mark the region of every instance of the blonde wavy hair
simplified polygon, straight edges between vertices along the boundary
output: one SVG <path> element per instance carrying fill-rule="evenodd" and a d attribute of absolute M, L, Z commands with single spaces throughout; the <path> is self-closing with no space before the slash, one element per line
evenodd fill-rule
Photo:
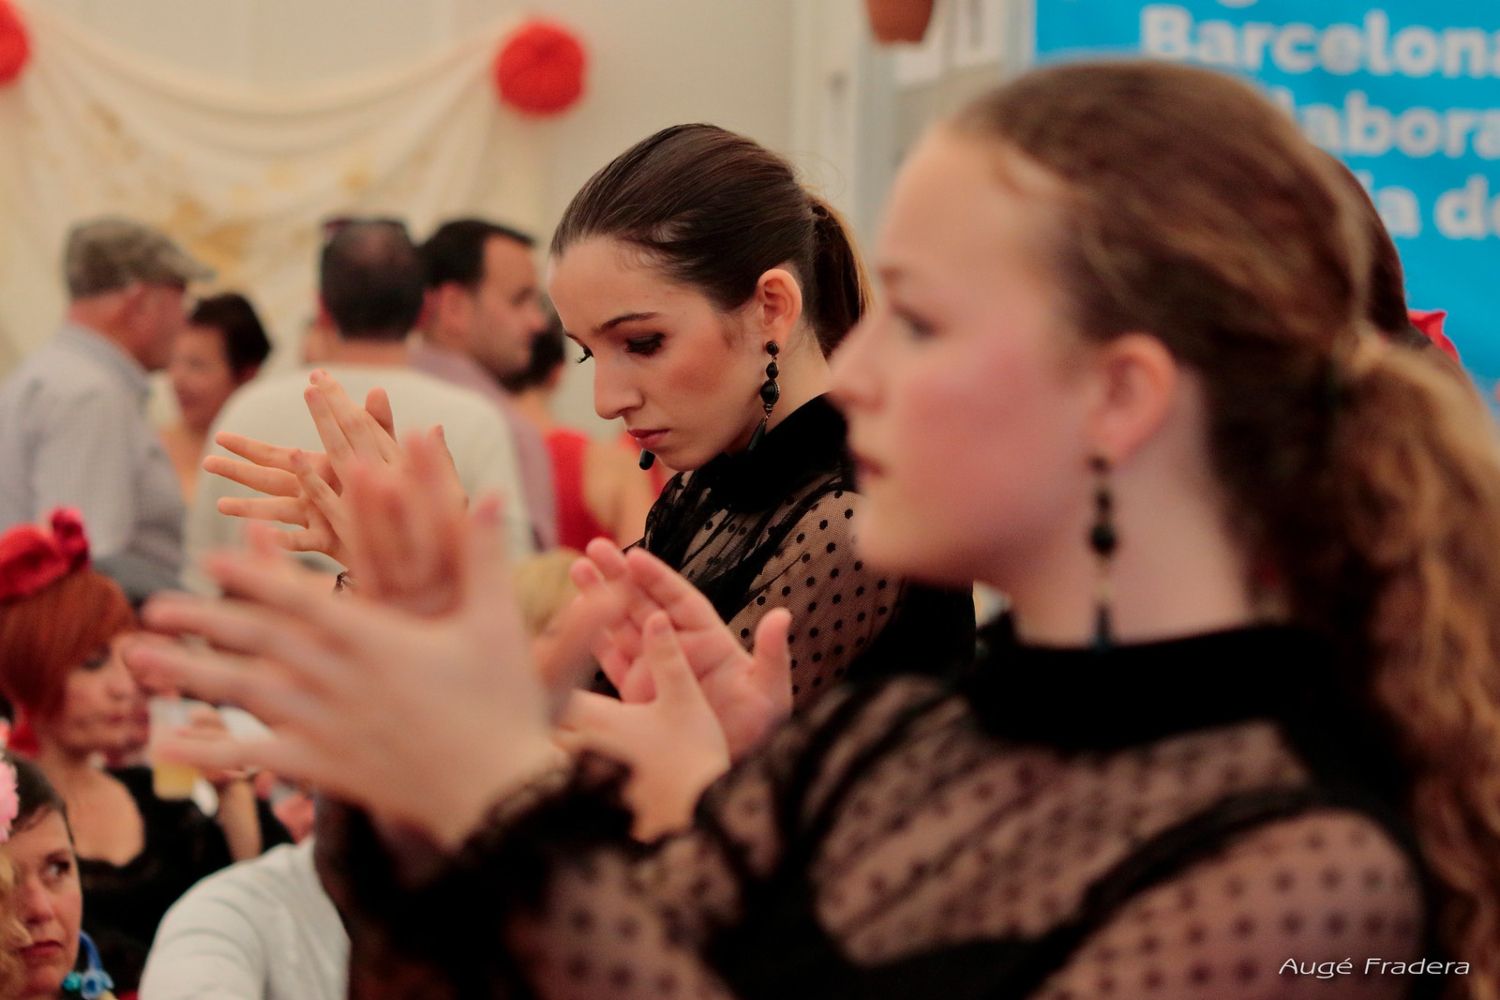
<path fill-rule="evenodd" d="M 1206 395 L 1210 448 L 1231 524 L 1246 542 L 1252 592 L 1269 592 L 1294 620 L 1330 638 L 1340 652 L 1335 668 L 1399 750 L 1409 818 L 1437 888 L 1435 926 L 1452 960 L 1469 962 L 1472 972 L 1449 983 L 1451 996 L 1500 999 L 1500 549 L 1500 451 L 1488 413 L 1471 385 L 1418 352 L 1387 346 L 1366 322 L 1373 250 L 1354 195 L 1331 161 L 1301 136 L 1291 119 L 1242 83 L 1207 71 L 1155 63 L 1063 65 L 1035 72 L 973 103 L 948 124 L 953 133 L 995 146 L 998 182 L 1021 184 L 1006 168 L 1007 156 L 1031 161 L 1058 181 L 1051 253 L 1077 329 L 1096 342 L 1131 331 L 1150 331 L 1198 375 Z"/>

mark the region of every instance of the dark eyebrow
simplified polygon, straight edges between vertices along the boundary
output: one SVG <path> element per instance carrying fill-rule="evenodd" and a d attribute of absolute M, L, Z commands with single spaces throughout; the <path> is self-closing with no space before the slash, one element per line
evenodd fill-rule
<path fill-rule="evenodd" d="M 642 313 L 630 313 L 617 316 L 600 325 L 595 331 L 600 333 L 608 331 L 625 322 L 655 318 L 659 314 L 655 312 L 644 312 Z"/>

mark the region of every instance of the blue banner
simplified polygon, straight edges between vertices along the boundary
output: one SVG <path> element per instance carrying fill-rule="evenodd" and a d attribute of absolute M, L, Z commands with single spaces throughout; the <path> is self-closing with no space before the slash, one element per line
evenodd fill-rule
<path fill-rule="evenodd" d="M 1500 331 L 1493 322 L 1500 295 L 1500 55 L 1500 3 L 1489 0 L 1317 0 L 1184 0 L 1149 4 L 1134 0 L 1036 0 L 1036 53 L 1039 60 L 1092 55 L 1139 55 L 1220 69 L 1254 79 L 1294 115 L 1312 140 L 1345 160 L 1371 192 L 1402 254 L 1411 308 L 1448 310 L 1447 330 L 1469 369 L 1491 387 L 1500 377 Z"/>

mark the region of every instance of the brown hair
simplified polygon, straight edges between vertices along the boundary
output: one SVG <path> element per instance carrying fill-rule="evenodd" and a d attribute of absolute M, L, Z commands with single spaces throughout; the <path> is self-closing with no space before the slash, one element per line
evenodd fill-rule
<path fill-rule="evenodd" d="M 1500 459 L 1483 404 L 1472 389 L 1414 352 L 1389 349 L 1367 330 L 1372 253 L 1357 201 L 1328 158 L 1301 137 L 1292 121 L 1242 83 L 1207 71 L 1144 62 L 1066 65 L 1034 72 L 970 105 L 949 127 L 1038 165 L 1060 182 L 1059 219 L 1051 249 L 1074 323 L 1085 338 L 1100 342 L 1132 330 L 1150 331 L 1201 378 L 1208 414 L 1210 452 L 1236 534 L 1246 540 L 1251 588 L 1269 569 L 1294 619 L 1335 641 L 1346 682 L 1398 747 L 1423 856 L 1440 884 L 1436 924 L 1454 959 L 1470 962 L 1474 972 L 1455 988 L 1492 998 L 1500 984 L 1500 645 Z"/>
<path fill-rule="evenodd" d="M 30 596 L 0 606 L 0 693 L 26 712 L 45 717 L 62 709 L 68 674 L 116 636 L 135 627 L 136 619 L 122 591 L 112 580 L 90 569 L 71 573 Z"/>
<path fill-rule="evenodd" d="M 859 254 L 843 220 L 826 202 L 804 190 L 787 161 L 744 136 L 707 124 L 669 127 L 638 143 L 596 173 L 572 199 L 554 233 L 550 252 L 557 257 L 581 239 L 596 236 L 614 237 L 644 249 L 670 279 L 698 288 L 725 312 L 743 306 L 766 270 L 789 263 L 803 286 L 804 311 L 826 356 L 858 321 L 868 303 L 867 284 Z"/>
<path fill-rule="evenodd" d="M 1330 154 L 1327 158 L 1345 184 L 1371 249 L 1371 256 L 1366 315 L 1375 328 L 1393 342 L 1409 348 L 1426 351 L 1433 348 L 1432 341 L 1411 323 L 1405 289 L 1404 269 L 1394 241 L 1370 195 L 1354 173 L 1344 164 Z"/>

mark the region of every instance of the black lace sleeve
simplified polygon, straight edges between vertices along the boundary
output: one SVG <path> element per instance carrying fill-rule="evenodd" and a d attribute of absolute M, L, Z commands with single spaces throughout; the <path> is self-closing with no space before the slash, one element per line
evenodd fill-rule
<path fill-rule="evenodd" d="M 945 592 L 914 585 L 868 566 L 858 553 L 855 535 L 861 502 L 845 445 L 846 424 L 827 400 L 819 396 L 789 415 L 755 451 L 719 456 L 700 469 L 674 477 L 652 509 L 641 545 L 679 572 L 707 597 L 740 640 L 749 646 L 760 618 L 776 606 L 791 609 L 794 622 L 790 635 L 796 705 L 801 711 L 841 679 L 878 677 L 907 671 L 945 677 L 972 657 L 974 632 L 973 597 L 968 590 Z"/>
<path fill-rule="evenodd" d="M 912 584 L 875 569 L 858 555 L 855 528 L 862 497 L 838 489 L 815 499 L 785 531 L 783 544 L 767 559 L 749 587 L 743 607 L 728 621 L 731 629 L 748 647 L 761 616 L 777 607 L 790 609 L 794 619 L 789 635 L 794 701 L 801 710 L 843 678 L 869 679 L 907 671 L 942 677 L 972 657 L 974 625 L 972 598 L 967 591 L 943 592 Z"/>
<path fill-rule="evenodd" d="M 619 770 L 604 764 L 582 768 L 565 786 L 538 794 L 518 812 L 515 801 L 505 801 L 457 857 L 442 861 L 434 874 L 402 883 L 391 854 L 363 819 L 352 813 L 332 854 L 342 856 L 343 873 L 331 889 L 351 928 L 355 995 L 384 996 L 643 998 L 732 996 L 713 954 L 726 929 L 742 925 L 750 902 L 806 862 L 800 842 L 820 800 L 842 785 L 842 774 L 861 765 L 861 754 L 842 752 L 831 735 L 853 716 L 870 714 L 837 694 L 821 702 L 809 724 L 784 727 L 752 758 L 709 790 L 691 832 L 645 846 L 629 839 L 629 814 L 618 803 Z M 891 719 L 922 710 L 928 695 L 905 691 L 888 696 L 869 732 L 884 731 Z"/>
<path fill-rule="evenodd" d="M 386 849 L 372 838 L 351 855 L 358 877 L 355 970 L 385 969 L 364 995 L 656 1000 L 664 997 L 941 996 L 950 1000 L 995 996 L 1276 998 L 1307 995 L 1374 999 L 1401 996 L 1407 981 L 1388 972 L 1327 981 L 1280 971 L 1287 958 L 1314 963 L 1346 956 L 1406 962 L 1420 955 L 1424 905 L 1409 857 L 1380 824 L 1361 814 L 1316 805 L 1216 827 L 1211 821 L 1227 802 L 1298 800 L 1310 777 L 1273 725 L 1260 723 L 1190 733 L 1114 752 L 1079 754 L 997 740 L 963 698 L 918 677 L 874 685 L 843 684 L 780 731 L 705 794 L 691 831 L 651 845 L 634 844 L 612 792 L 619 775 L 578 776 L 525 802 L 507 801 L 461 853 L 416 879 L 395 880 Z M 358 941 L 371 926 L 383 935 L 373 952 Z"/>

